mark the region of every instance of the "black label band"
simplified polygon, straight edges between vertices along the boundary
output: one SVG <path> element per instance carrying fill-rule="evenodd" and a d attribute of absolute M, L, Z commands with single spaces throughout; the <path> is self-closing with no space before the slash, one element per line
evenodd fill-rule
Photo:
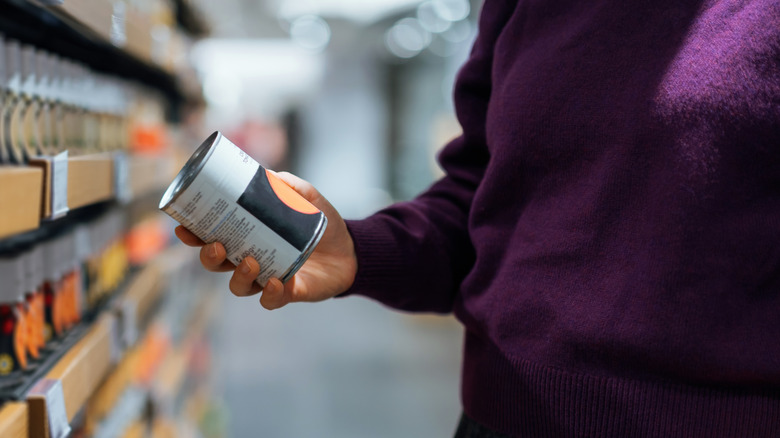
<path fill-rule="evenodd" d="M 264 168 L 261 165 L 242 195 L 238 200 L 238 204 L 261 221 L 272 230 L 298 250 L 303 252 L 317 230 L 320 223 L 322 213 L 308 214 L 302 213 L 292 209 L 279 199 L 269 182 Z"/>

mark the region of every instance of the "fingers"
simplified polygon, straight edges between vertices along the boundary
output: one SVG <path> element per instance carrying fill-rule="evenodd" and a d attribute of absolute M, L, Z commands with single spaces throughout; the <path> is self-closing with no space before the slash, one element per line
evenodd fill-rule
<path fill-rule="evenodd" d="M 229 283 L 229 288 L 234 295 L 241 297 L 250 296 L 256 294 L 262 290 L 263 294 L 260 299 L 261 305 L 269 310 L 278 309 L 292 302 L 295 278 L 291 279 L 286 285 L 276 278 L 269 280 L 264 289 L 255 281 L 260 271 L 260 266 L 254 258 L 248 256 L 237 266 L 228 260 L 224 246 L 218 242 L 207 244 L 181 225 L 175 228 L 175 234 L 185 245 L 196 247 L 201 247 L 200 254 L 200 260 L 205 269 L 212 272 L 223 272 L 234 271 Z M 321 195 L 307 182 L 291 174 L 284 172 L 277 175 L 294 189 L 310 201 Z"/>
<path fill-rule="evenodd" d="M 269 310 L 274 310 L 282 307 L 293 301 L 293 293 L 295 276 L 285 286 L 278 278 L 271 278 L 263 289 L 263 293 L 260 299 L 260 304 L 265 308 Z"/>
<path fill-rule="evenodd" d="M 227 272 L 236 268 L 230 261 L 226 260 L 226 252 L 223 246 L 219 243 L 207 244 L 184 227 L 180 225 L 175 228 L 175 235 L 186 245 L 194 247 L 201 247 L 200 258 L 202 265 L 208 270 L 214 272 Z"/>
<path fill-rule="evenodd" d="M 234 270 L 235 266 L 228 260 L 226 260 L 226 252 L 224 246 L 217 242 L 203 246 L 200 251 L 200 260 L 205 269 L 212 272 L 225 272 Z"/>
<path fill-rule="evenodd" d="M 180 225 L 175 228 L 175 234 L 185 245 L 192 246 L 202 246 L 206 244 L 191 232 L 184 227 Z"/>
<path fill-rule="evenodd" d="M 262 290 L 261 286 L 255 282 L 255 280 L 259 274 L 260 270 L 259 264 L 251 257 L 246 257 L 235 269 L 235 271 L 229 283 L 229 288 L 233 294 L 240 297 L 252 295 Z"/>

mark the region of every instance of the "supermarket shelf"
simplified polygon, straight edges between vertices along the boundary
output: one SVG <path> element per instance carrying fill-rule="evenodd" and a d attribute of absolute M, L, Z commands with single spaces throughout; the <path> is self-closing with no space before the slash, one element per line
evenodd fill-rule
<path fill-rule="evenodd" d="M 91 325 L 86 335 L 68 350 L 42 379 L 61 382 L 67 422 L 71 422 L 88 402 L 96 397 L 100 400 L 99 404 L 90 404 L 93 408 L 97 407 L 98 412 L 105 406 L 112 406 L 132 377 L 131 371 L 138 356 L 132 349 L 128 351 L 115 370 L 114 365 L 118 358 L 121 341 L 126 330 L 137 330 L 137 324 L 148 316 L 161 292 L 159 271 L 150 265 L 134 276 L 127 286 L 123 294 L 113 302 L 112 307 L 120 312 L 105 312 Z M 41 395 L 34 394 L 27 397 L 30 410 L 30 427 L 32 436 L 48 437 L 47 422 L 48 415 L 46 401 Z M 127 308 L 133 308 L 132 312 L 127 312 Z"/>
<path fill-rule="evenodd" d="M 89 0 L 67 0 L 63 5 L 73 5 L 87 11 L 76 18 L 61 6 L 47 6 L 37 0 L 5 0 L 0 3 L 0 28 L 5 35 L 78 61 L 97 71 L 135 80 L 161 91 L 169 100 L 174 108 L 183 101 L 184 96 L 175 77 L 164 69 L 145 60 L 135 54 L 114 45 L 111 41 L 106 35 L 105 26 L 112 26 L 113 20 L 105 21 L 105 1 Z"/>
<path fill-rule="evenodd" d="M 162 362 L 157 372 L 155 388 L 157 397 L 164 403 L 168 405 L 172 405 L 176 397 L 180 392 L 184 383 L 189 363 L 193 350 L 192 343 L 188 342 L 183 345 L 173 349 L 168 353 Z"/>
<path fill-rule="evenodd" d="M 132 424 L 123 436 L 123 438 L 143 438 L 151 436 L 157 438 L 176 438 L 178 435 L 176 425 L 172 422 L 167 420 L 159 419 L 154 422 L 154 423 L 150 428 L 146 423 L 139 421 Z"/>
<path fill-rule="evenodd" d="M 128 158 L 129 187 L 131 195 L 135 199 L 141 198 L 151 193 L 160 192 L 174 179 L 175 174 L 174 170 L 175 166 L 172 159 L 166 156 L 148 155 L 133 155 Z"/>
<path fill-rule="evenodd" d="M 67 191 L 69 208 L 74 209 L 106 200 L 112 199 L 114 195 L 114 162 L 112 156 L 108 154 L 99 154 L 74 157 L 68 160 L 68 182 Z"/>
<path fill-rule="evenodd" d="M 154 265 L 149 265 L 128 284 L 127 292 L 113 305 L 120 313 L 120 326 L 119 331 L 126 330 L 138 331 L 138 327 L 149 319 L 154 307 L 162 292 L 162 283 L 159 271 Z M 138 345 L 132 345 L 125 352 L 120 362 L 94 394 L 89 401 L 90 410 L 90 416 L 100 419 L 108 414 L 124 391 L 134 378 L 134 374 L 142 353 Z M 132 311 L 128 312 L 128 307 L 132 307 Z M 126 321 L 128 317 L 134 320 Z"/>
<path fill-rule="evenodd" d="M 35 234 L 46 234 L 46 229 L 53 229 L 65 223 L 84 219 L 87 215 L 82 214 L 74 217 L 74 210 L 111 201 L 118 197 L 116 190 L 116 158 L 109 153 L 72 157 L 68 159 L 68 182 L 67 186 L 68 206 L 71 211 L 63 218 L 56 221 L 41 221 L 41 217 L 48 213 L 43 208 L 44 200 L 50 200 L 51 190 L 45 187 L 45 176 L 49 169 L 45 166 L 0 166 L 0 210 L 4 213 L 0 217 L 0 240 L 18 237 L 28 241 L 36 241 Z M 127 166 L 127 180 L 122 182 L 127 188 L 130 199 L 134 202 L 138 200 L 144 201 L 140 208 L 131 211 L 141 210 L 146 213 L 157 210 L 157 203 L 165 188 L 173 178 L 173 166 L 171 157 L 161 156 L 129 155 L 126 160 Z M 19 236 L 24 233 L 31 234 L 26 236 Z M 35 232 L 42 228 L 40 233 Z"/>
<path fill-rule="evenodd" d="M 101 422 L 108 421 L 115 425 L 116 415 L 124 408 L 122 404 L 123 396 L 130 391 L 142 391 L 148 394 L 153 401 L 156 421 L 152 428 L 156 432 L 150 436 L 176 436 L 175 429 L 171 429 L 172 424 L 158 422 L 172 416 L 175 405 L 185 387 L 193 357 L 198 347 L 198 341 L 207 329 L 217 308 L 217 298 L 213 296 L 199 302 L 184 319 L 186 336 L 179 342 L 171 346 L 165 337 L 167 330 L 160 331 L 162 320 L 160 314 L 156 313 L 141 341 L 129 349 L 119 364 L 95 393 L 88 405 L 89 419 L 88 431 L 97 430 Z M 139 418 L 124 418 L 131 423 L 122 429 L 126 437 L 144 436 L 149 427 L 147 422 L 148 418 L 141 418 L 144 414 L 136 412 Z M 175 254 L 169 254 L 161 259 L 169 260 L 176 259 Z"/>
<path fill-rule="evenodd" d="M 44 356 L 39 362 L 35 362 L 29 371 L 12 379 L 7 377 L 5 379 L 4 385 L 0 391 L 0 401 L 9 400 L 22 400 L 33 385 L 45 376 L 65 354 L 70 348 L 79 342 L 88 330 L 88 322 L 83 322 L 68 332 L 64 339 L 57 341 L 57 346 L 49 354 Z"/>
<path fill-rule="evenodd" d="M 39 168 L 29 167 L 1 166 L 0 171 L 0 209 L 3 213 L 0 217 L 0 239 L 18 233 L 35 229 L 39 226 L 41 214 L 43 178 L 43 171 Z"/>
<path fill-rule="evenodd" d="M 0 409 L 0 437 L 7 438 L 28 438 L 28 405 L 22 402 L 15 402 L 3 405 Z"/>
<path fill-rule="evenodd" d="M 63 357 L 44 378 L 48 380 L 61 382 L 62 396 L 67 421 L 71 422 L 106 375 L 110 369 L 112 361 L 113 335 L 113 328 L 115 324 L 115 317 L 109 314 L 104 314 L 90 328 L 89 332 L 72 348 Z M 47 405 L 51 402 L 41 395 L 33 394 L 27 397 L 30 413 L 30 436 L 48 438 L 49 434 L 49 413 Z"/>
<path fill-rule="evenodd" d="M 4 389 L 1 395 L 4 400 L 18 400 L 26 398 L 29 406 L 29 424 L 31 436 L 47 437 L 47 407 L 45 397 L 37 392 L 37 384 L 43 381 L 60 381 L 68 423 L 72 421 L 96 390 L 118 359 L 125 330 L 137 330 L 137 325 L 148 317 L 161 293 L 161 275 L 155 266 L 148 266 L 136 274 L 131 274 L 130 279 L 119 295 L 109 305 L 110 311 L 104 311 L 92 322 L 86 321 L 73 329 L 42 362 L 38 363 L 34 371 L 26 375 L 11 388 Z M 130 350 L 121 363 L 125 366 L 131 365 L 134 356 Z M 3 406 L 13 406 L 13 402 Z M 8 419 L 0 415 L 0 420 Z M 133 309 L 128 314 L 127 309 Z M 3 438 L 7 435 L 0 433 Z"/>
<path fill-rule="evenodd" d="M 129 284 L 126 292 L 117 301 L 114 307 L 121 312 L 123 320 L 123 324 L 131 324 L 121 330 L 132 330 L 137 332 L 140 328 L 146 325 L 163 291 L 163 280 L 159 269 L 153 262 L 142 270 Z"/>
<path fill-rule="evenodd" d="M 127 351 L 118 365 L 110 374 L 90 399 L 88 403 L 88 421 L 93 424 L 88 425 L 88 430 L 94 431 L 96 424 L 108 415 L 114 408 L 121 396 L 134 379 L 134 373 L 139 360 L 141 360 L 141 350 L 136 346 Z"/>

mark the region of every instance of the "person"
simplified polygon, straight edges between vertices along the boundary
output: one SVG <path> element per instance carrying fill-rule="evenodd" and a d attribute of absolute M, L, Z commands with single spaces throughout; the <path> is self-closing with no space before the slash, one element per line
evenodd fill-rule
<path fill-rule="evenodd" d="M 290 282 L 268 281 L 259 300 L 265 308 L 275 309 L 294 302 L 360 294 L 409 311 L 453 312 L 466 328 L 461 390 L 464 415 L 456 436 L 591 437 L 780 437 L 780 209 L 780 2 L 773 0 L 663 0 L 659 2 L 486 0 L 480 13 L 479 32 L 470 57 L 460 71 L 454 91 L 456 111 L 464 132 L 444 148 L 438 159 L 447 174 L 414 200 L 395 204 L 363 220 L 346 221 L 310 184 L 288 173 L 280 176 L 327 215 L 330 225 L 313 255 Z M 238 296 L 261 292 L 253 280 L 260 266 L 249 258 L 236 267 L 226 262 L 224 248 L 218 243 L 201 248 L 201 262 L 209 270 L 236 270 L 228 286 Z M 177 235 L 190 246 L 203 244 L 181 227 Z"/>

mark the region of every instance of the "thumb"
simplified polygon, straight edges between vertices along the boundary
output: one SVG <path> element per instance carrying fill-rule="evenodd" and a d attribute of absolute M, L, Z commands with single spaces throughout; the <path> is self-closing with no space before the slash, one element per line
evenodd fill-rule
<path fill-rule="evenodd" d="M 322 196 L 314 186 L 308 182 L 288 172 L 280 172 L 278 173 L 270 171 L 276 176 L 302 196 L 308 201 L 318 207 L 322 200 Z"/>

